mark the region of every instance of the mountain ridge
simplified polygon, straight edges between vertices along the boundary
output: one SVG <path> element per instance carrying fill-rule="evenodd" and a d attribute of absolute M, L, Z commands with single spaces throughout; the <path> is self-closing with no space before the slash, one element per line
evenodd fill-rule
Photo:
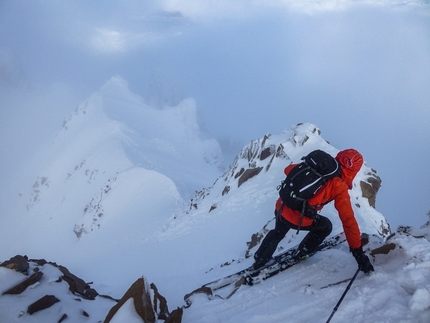
<path fill-rule="evenodd" d="M 84 101 L 67 120 L 49 147 L 41 152 L 40 171 L 20 199 L 21 204 L 5 215 L 0 238 L 10 246 L 0 252 L 5 260 L 13 254 L 30 255 L 35 258 L 46 258 L 66 265 L 77 275 L 96 282 L 94 287 L 103 294 L 118 296 L 141 275 L 154 282 L 172 304 L 181 304 L 185 293 L 207 282 L 250 265 L 253 253 L 261 238 L 274 224 L 273 210 L 278 194 L 276 188 L 284 177 L 283 170 L 289 163 L 298 162 L 302 156 L 315 149 L 322 149 L 334 155 L 339 151 L 323 138 L 318 127 L 310 123 L 297 124 L 280 134 L 275 135 L 268 133 L 244 146 L 230 166 L 223 173 L 220 166 L 222 156 L 219 146 L 214 139 L 208 139 L 200 132 L 195 115 L 195 100 L 186 100 L 177 107 L 158 109 L 146 106 L 142 100 L 130 92 L 122 78 L 114 77 L 104 86 Z M 389 234 L 390 228 L 386 219 L 373 206 L 381 182 L 376 172 L 365 164 L 357 176 L 350 194 L 354 210 L 362 232 L 383 238 Z M 342 225 L 332 204 L 328 204 L 322 213 L 333 221 L 333 233 L 342 232 Z M 290 232 L 279 246 L 280 250 L 296 245 L 304 235 Z M 155 123 L 163 119 L 158 137 Z M 111 109 L 107 116 L 103 108 Z M 168 127 L 170 122 L 181 123 Z M 152 122 L 150 130 L 144 126 Z"/>

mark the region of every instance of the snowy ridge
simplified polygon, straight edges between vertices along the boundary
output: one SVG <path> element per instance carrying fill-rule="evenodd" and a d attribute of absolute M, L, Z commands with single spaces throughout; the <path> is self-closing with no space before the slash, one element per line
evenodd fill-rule
<path fill-rule="evenodd" d="M 27 210 L 36 214 L 45 213 L 47 218 L 55 217 L 58 209 L 67 210 L 70 216 L 62 215 L 72 221 L 76 221 L 71 227 L 78 238 L 100 227 L 106 213 L 113 213 L 103 204 L 110 204 L 109 199 L 118 202 L 115 187 L 123 188 L 127 179 L 134 176 L 127 191 L 132 192 L 139 192 L 138 185 L 147 186 L 147 183 L 170 182 L 167 187 L 160 187 L 160 195 L 173 189 L 173 200 L 180 200 L 175 187 L 180 189 L 184 197 L 194 188 L 199 188 L 220 172 L 222 157 L 218 144 L 213 140 L 200 140 L 199 130 L 196 120 L 196 110 L 194 101 L 190 99 L 183 102 L 177 107 L 167 107 L 163 110 L 158 110 L 144 104 L 142 99 L 130 92 L 125 81 L 119 77 L 114 77 L 77 108 L 75 112 L 64 121 L 62 128 L 51 145 L 39 156 L 40 174 L 33 184 L 26 203 Z M 137 201 L 139 197 L 135 194 L 121 201 L 124 208 L 130 200 Z M 194 165 L 199 172 L 191 172 L 190 165 Z M 147 180 L 154 179 L 155 174 L 161 178 L 157 180 Z M 122 209 L 117 204 L 116 209 Z M 183 177 L 184 173 L 191 174 Z"/>
<path fill-rule="evenodd" d="M 203 139 L 196 122 L 194 100 L 186 100 L 178 106 L 158 110 L 144 104 L 140 98 L 129 91 L 124 80 L 116 76 L 82 104 L 66 121 L 51 145 L 42 152 L 38 161 L 40 170 L 22 194 L 14 212 L 3 215 L 7 227 L 0 227 L 1 255 L 3 261 L 18 254 L 58 262 L 92 284 L 98 292 L 119 299 L 133 282 L 141 276 L 154 283 L 172 308 L 184 306 L 184 295 L 206 283 L 251 266 L 253 253 L 261 238 L 274 224 L 274 204 L 278 196 L 276 188 L 284 177 L 283 170 L 290 163 L 299 162 L 302 156 L 315 149 L 323 149 L 334 156 L 339 150 L 324 140 L 318 127 L 308 123 L 296 125 L 279 135 L 268 134 L 244 147 L 223 175 L 220 170 L 220 151 L 215 139 Z M 229 301 L 209 300 L 204 296 L 195 295 L 192 307 L 184 311 L 183 322 L 265 322 L 273 320 L 289 322 L 314 322 L 315 318 L 328 316 L 344 287 L 342 283 L 320 289 L 352 276 L 357 266 L 344 243 L 339 249 L 322 252 L 288 271 L 259 284 L 258 288 L 242 287 Z M 390 240 L 396 247 L 386 255 L 374 255 L 375 274 L 359 276 L 336 319 L 340 321 L 367 322 L 372 319 L 387 322 L 427 322 L 430 303 L 429 229 L 428 224 L 418 231 L 406 229 Z M 59 273 L 45 264 L 47 274 L 34 286 L 21 294 L 19 303 L 14 296 L 0 295 L 0 320 L 29 322 L 56 321 L 72 306 L 69 323 L 80 315 L 70 301 L 57 302 L 48 310 L 31 315 L 26 314 L 26 309 L 37 295 L 56 292 L 57 298 L 69 299 L 70 295 L 64 285 L 51 283 Z M 375 171 L 365 164 L 355 179 L 350 196 L 361 230 L 380 242 L 391 233 L 388 222 L 374 207 L 380 180 Z M 10 269 L 0 268 L 0 292 L 4 291 L 23 278 L 22 274 L 11 273 Z M 84 302 L 88 312 L 103 321 L 111 301 Z M 333 234 L 343 231 L 335 209 L 330 203 L 322 213 L 333 221 Z M 279 251 L 297 244 L 305 234 L 290 232 L 279 246 Z M 131 304 L 121 310 L 121 317 L 140 322 Z M 177 121 L 170 127 L 162 120 Z M 190 200 L 190 192 L 197 191 L 196 195 Z"/>
<path fill-rule="evenodd" d="M 155 240 L 154 233 L 160 230 L 169 218 L 179 213 L 189 196 L 202 187 L 209 185 L 221 172 L 222 153 L 218 144 L 214 139 L 206 139 L 199 129 L 196 119 L 196 108 L 194 100 L 188 99 L 174 107 L 155 109 L 145 104 L 141 98 L 129 91 L 126 81 L 119 77 L 113 77 L 98 91 L 77 107 L 74 113 L 65 120 L 59 133 L 31 163 L 36 170 L 32 180 L 20 189 L 19 196 L 2 219 L 8 225 L 0 227 L 1 242 L 10 246 L 0 252 L 3 259 L 9 258 L 11 253 L 27 255 L 33 258 L 45 258 L 67 265 L 70 259 L 75 259 L 74 265 L 85 273 L 92 267 L 90 277 L 104 276 L 107 282 L 116 276 L 113 271 L 107 270 L 100 273 L 100 267 L 109 266 L 113 257 L 120 263 L 126 263 L 138 258 L 135 265 L 129 267 L 129 275 L 124 274 L 116 284 L 121 291 L 136 277 L 147 271 L 144 267 L 153 267 L 146 261 L 169 247 L 161 245 L 154 249 Z M 129 254 L 123 250 L 134 250 Z"/>
<path fill-rule="evenodd" d="M 242 204 L 242 210 L 247 203 L 257 204 L 262 202 L 274 205 L 277 195 L 276 188 L 284 177 L 283 169 L 291 163 L 299 163 L 301 158 L 314 149 L 322 149 L 335 156 L 339 150 L 335 149 L 320 136 L 320 130 L 313 124 L 299 124 L 279 135 L 268 134 L 258 140 L 253 140 L 248 146 L 244 147 L 227 171 L 216 181 L 212 187 L 203 189 L 196 193 L 195 197 L 190 201 L 190 207 L 186 215 L 179 216 L 172 221 L 171 226 L 177 228 L 189 227 L 194 219 L 202 219 L 206 217 L 217 217 L 217 213 L 234 212 L 238 204 Z M 374 199 L 381 182 L 375 171 L 364 164 L 353 183 L 353 188 L 350 193 L 355 213 L 363 232 L 379 235 L 384 238 L 390 234 L 390 228 L 385 218 L 371 206 L 369 199 Z M 335 224 L 334 231 L 342 231 L 337 212 L 331 204 L 324 208 L 323 213 L 328 216 Z M 370 188 L 374 195 L 364 193 L 362 188 Z M 271 217 L 265 216 L 266 221 L 270 221 Z M 261 226 L 267 223 L 264 221 L 260 221 Z M 271 209 L 267 214 L 273 214 Z M 235 206 L 231 210 L 230 206 Z"/>

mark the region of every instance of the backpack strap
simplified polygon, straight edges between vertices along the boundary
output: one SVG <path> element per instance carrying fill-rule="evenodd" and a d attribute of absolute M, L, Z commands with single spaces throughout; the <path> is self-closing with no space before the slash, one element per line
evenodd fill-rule
<path fill-rule="evenodd" d="M 296 234 L 298 235 L 300 231 L 304 214 L 306 210 L 307 201 L 303 201 L 303 205 L 302 207 L 300 219 L 298 224 L 298 228 Z"/>
<path fill-rule="evenodd" d="M 298 234 L 301 228 L 303 217 L 306 217 L 311 219 L 315 221 L 319 216 L 316 209 L 309 205 L 307 201 L 303 201 L 303 205 L 301 210 L 301 214 L 298 226 L 297 234 Z"/>
<path fill-rule="evenodd" d="M 279 209 L 276 210 L 276 214 L 277 218 L 279 215 L 280 217 L 284 206 L 284 204 L 281 199 L 281 203 Z"/>

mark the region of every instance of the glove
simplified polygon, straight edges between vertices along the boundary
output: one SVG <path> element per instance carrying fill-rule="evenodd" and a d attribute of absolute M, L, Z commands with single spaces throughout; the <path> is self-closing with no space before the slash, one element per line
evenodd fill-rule
<path fill-rule="evenodd" d="M 374 268 L 369 259 L 364 253 L 362 249 L 362 247 L 354 249 L 350 249 L 354 257 L 357 262 L 359 269 L 365 273 L 369 273 L 370 271 L 374 271 Z"/>

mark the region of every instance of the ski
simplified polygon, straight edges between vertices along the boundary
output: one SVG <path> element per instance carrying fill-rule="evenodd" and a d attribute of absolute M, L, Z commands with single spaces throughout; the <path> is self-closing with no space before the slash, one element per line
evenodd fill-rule
<path fill-rule="evenodd" d="M 246 280 L 246 285 L 253 285 L 274 276 L 279 273 L 314 255 L 315 253 L 329 249 L 330 249 L 342 243 L 347 240 L 343 232 L 339 234 L 334 236 L 322 242 L 315 251 L 309 254 L 304 258 L 295 258 L 294 255 L 297 249 L 297 246 L 288 250 L 274 258 L 274 263 L 269 264 L 257 270 L 245 272 Z"/>
<path fill-rule="evenodd" d="M 312 254 L 307 255 L 306 259 L 294 259 L 293 257 L 298 247 L 298 246 L 293 247 L 277 255 L 268 263 L 262 267 L 255 269 L 251 266 L 235 273 L 208 283 L 188 294 L 183 297 L 189 307 L 191 305 L 190 296 L 191 296 L 197 293 L 204 293 L 211 299 L 216 297 L 226 299 L 230 298 L 243 284 L 251 285 L 256 284 L 273 276 L 283 271 L 308 258 L 318 252 L 326 250 L 336 246 L 347 240 L 343 232 L 326 239 Z M 225 297 L 213 293 L 216 291 L 224 288 L 233 284 L 233 290 Z"/>

